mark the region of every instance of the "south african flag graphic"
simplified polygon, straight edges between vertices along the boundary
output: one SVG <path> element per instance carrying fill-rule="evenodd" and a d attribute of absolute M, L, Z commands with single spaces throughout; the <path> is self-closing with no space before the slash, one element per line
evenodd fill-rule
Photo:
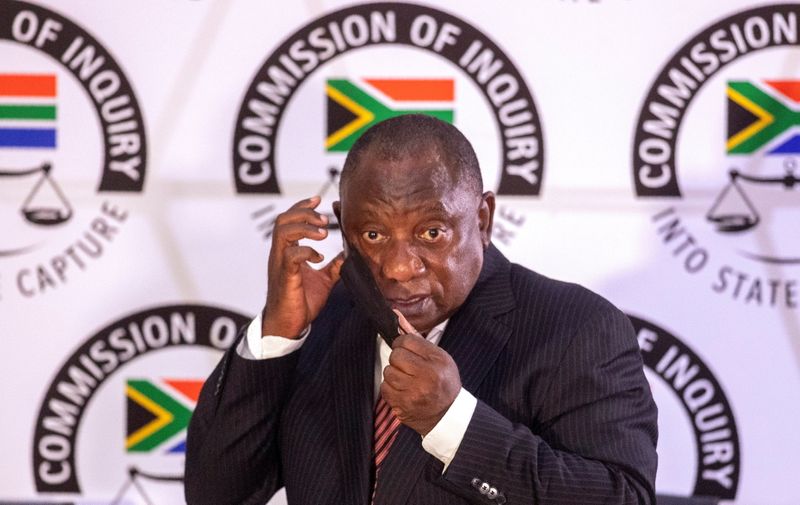
<path fill-rule="evenodd" d="M 146 453 L 156 451 L 170 453 L 185 453 L 185 432 L 197 401 L 203 384 L 203 380 L 165 379 L 158 381 L 144 379 L 128 379 L 126 385 L 127 413 L 127 433 L 125 444 L 128 453 Z"/>
<path fill-rule="evenodd" d="M 366 78 L 359 81 L 351 79 L 328 79 L 326 84 L 327 106 L 327 136 L 325 144 L 327 152 L 347 152 L 358 138 L 370 127 L 379 122 L 399 115 L 417 113 L 431 115 L 449 123 L 453 123 L 454 79 L 390 79 Z"/>
<path fill-rule="evenodd" d="M 776 80 L 754 81 L 741 80 L 739 81 L 728 81 L 726 94 L 728 99 L 728 125 L 726 148 L 728 155 L 747 155 L 763 152 L 770 155 L 800 154 L 800 132 L 796 127 L 800 126 L 800 80 Z"/>
<path fill-rule="evenodd" d="M 52 149 L 56 147 L 56 103 L 57 83 L 55 74 L 0 74 L 0 148 L 23 148 Z"/>

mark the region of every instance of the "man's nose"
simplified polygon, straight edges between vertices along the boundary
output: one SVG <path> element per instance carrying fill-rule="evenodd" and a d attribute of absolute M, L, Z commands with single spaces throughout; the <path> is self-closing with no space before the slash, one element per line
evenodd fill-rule
<path fill-rule="evenodd" d="M 399 282 L 407 282 L 425 271 L 425 267 L 423 262 L 420 257 L 416 254 L 410 244 L 404 241 L 392 241 L 384 256 L 381 269 L 384 277 Z"/>

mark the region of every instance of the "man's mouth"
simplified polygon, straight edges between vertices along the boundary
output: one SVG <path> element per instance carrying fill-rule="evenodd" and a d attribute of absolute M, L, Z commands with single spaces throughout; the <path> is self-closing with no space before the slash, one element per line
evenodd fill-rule
<path fill-rule="evenodd" d="M 429 295 L 415 295 L 413 296 L 398 298 L 391 298 L 387 300 L 393 309 L 397 309 L 406 316 L 410 316 L 417 315 L 422 312 L 427 300 L 429 300 Z"/>

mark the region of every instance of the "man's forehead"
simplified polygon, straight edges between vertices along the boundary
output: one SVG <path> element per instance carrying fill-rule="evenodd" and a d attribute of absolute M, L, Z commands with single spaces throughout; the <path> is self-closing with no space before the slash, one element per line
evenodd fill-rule
<path fill-rule="evenodd" d="M 342 205 L 354 204 L 359 207 L 388 205 L 395 206 L 411 206 L 422 209 L 431 210 L 446 210 L 448 206 L 442 202 L 459 198 L 458 182 L 443 174 L 444 169 L 433 171 L 421 170 L 407 177 L 399 176 L 382 177 L 380 172 L 376 172 L 370 177 L 354 179 L 342 196 Z"/>
<path fill-rule="evenodd" d="M 449 188 L 426 187 L 422 188 L 407 188 L 403 191 L 392 193 L 383 192 L 377 193 L 368 193 L 352 191 L 347 198 L 342 200 L 342 212 L 348 215 L 348 219 L 390 221 L 401 218 L 414 220 L 437 219 L 455 219 L 472 207 L 472 200 L 463 188 L 449 185 Z"/>
<path fill-rule="evenodd" d="M 456 172 L 435 149 L 399 157 L 387 158 L 367 152 L 362 158 L 342 189 L 343 194 L 347 190 L 384 192 L 401 191 L 405 189 L 409 191 L 422 191 L 426 188 L 438 188 L 443 190 L 455 185 L 458 179 Z"/>
<path fill-rule="evenodd" d="M 412 213 L 437 214 L 444 215 L 454 213 L 456 207 L 451 200 L 440 199 L 432 196 L 430 197 L 419 195 L 417 198 L 411 197 L 398 200 L 389 201 L 379 198 L 367 197 L 354 200 L 348 207 L 361 213 L 367 215 L 390 213 Z"/>

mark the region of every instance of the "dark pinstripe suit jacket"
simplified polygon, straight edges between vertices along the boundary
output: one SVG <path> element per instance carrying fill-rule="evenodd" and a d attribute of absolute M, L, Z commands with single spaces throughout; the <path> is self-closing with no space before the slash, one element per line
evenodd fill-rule
<path fill-rule="evenodd" d="M 507 261 L 492 245 L 487 252 L 480 278 L 464 305 L 452 316 L 440 343 L 458 365 L 464 387 L 478 398 L 478 405 L 458 452 L 443 476 L 443 464 L 422 449 L 420 435 L 403 426 L 383 467 L 376 495 L 377 504 L 497 504 L 475 488 L 473 480 L 496 487 L 508 504 L 653 503 L 656 466 L 656 409 L 643 374 L 642 362 L 631 326 L 625 316 L 602 298 L 578 286 L 551 280 Z M 189 428 L 185 483 L 188 504 L 264 503 L 279 487 L 286 486 L 289 505 L 368 504 L 371 492 L 371 455 L 375 330 L 351 301 L 341 285 L 336 287 L 301 350 L 281 358 L 258 361 L 243 359 L 229 350 L 206 382 Z"/>

